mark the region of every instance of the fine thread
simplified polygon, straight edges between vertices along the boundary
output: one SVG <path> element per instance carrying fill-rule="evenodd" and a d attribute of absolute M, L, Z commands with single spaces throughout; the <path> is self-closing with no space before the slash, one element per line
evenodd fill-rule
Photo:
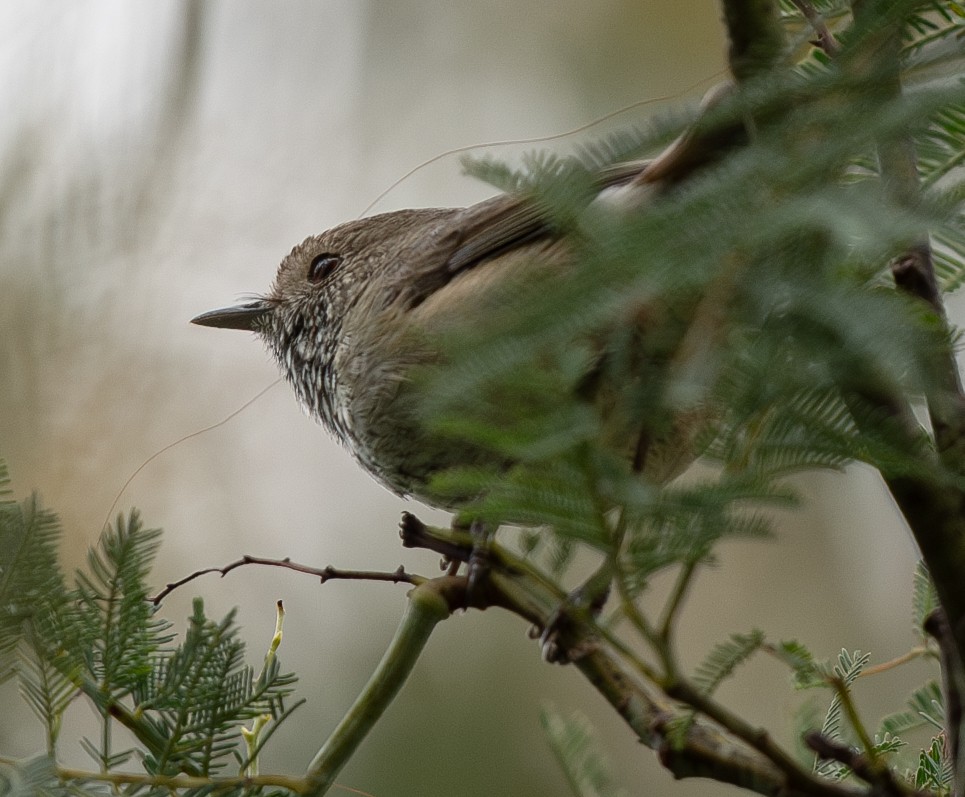
<path fill-rule="evenodd" d="M 215 423 L 190 433 L 166 445 L 154 453 L 138 466 L 124 483 L 115 497 L 108 511 L 103 525 L 107 527 L 111 516 L 121 497 L 132 482 L 143 469 L 154 460 L 164 453 L 186 441 L 222 426 L 227 423 L 245 410 L 278 384 L 284 380 L 279 377 L 221 420 Z"/>
<path fill-rule="evenodd" d="M 423 168 L 444 158 L 471 150 L 513 145 L 541 143 L 564 138 L 578 134 L 631 110 L 658 102 L 669 101 L 689 92 L 698 86 L 723 74 L 727 70 L 722 70 L 712 75 L 696 81 L 680 91 L 675 93 L 633 102 L 576 127 L 564 132 L 542 136 L 477 143 L 453 148 L 433 156 L 412 168 L 392 183 L 375 197 L 361 212 L 357 218 L 363 217 L 396 187 Z"/>

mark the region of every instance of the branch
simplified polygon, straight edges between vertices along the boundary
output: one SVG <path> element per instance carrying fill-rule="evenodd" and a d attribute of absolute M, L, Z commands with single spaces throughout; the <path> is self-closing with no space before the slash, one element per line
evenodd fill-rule
<path fill-rule="evenodd" d="M 688 705 L 717 722 L 742 741 L 765 757 L 781 774 L 785 781 L 785 791 L 812 795 L 825 793 L 830 782 L 816 776 L 809 770 L 803 768 L 764 730 L 749 723 L 694 687 L 689 682 L 681 680 L 668 688 L 668 694 L 683 701 Z"/>
<path fill-rule="evenodd" d="M 457 531 L 446 533 L 431 529 L 409 512 L 403 512 L 400 523 L 399 532 L 403 547 L 410 548 L 420 548 L 433 551 L 441 555 L 450 562 L 469 562 L 473 549 L 471 537 L 467 534 L 460 535 Z"/>
<path fill-rule="evenodd" d="M 698 719 L 681 735 L 677 705 L 660 692 L 644 685 L 621 662 L 633 662 L 633 654 L 611 643 L 590 613 L 558 613 L 566 596 L 558 586 L 527 563 L 495 545 L 490 552 L 491 572 L 478 587 L 472 604 L 482 610 L 493 605 L 515 613 L 542 630 L 552 623 L 565 660 L 572 662 L 627 723 L 640 740 L 658 753 L 660 762 L 678 778 L 701 777 L 729 783 L 772 797 L 863 797 L 861 791 L 817 778 L 794 762 L 773 741 L 766 732 L 749 725 L 678 681 L 674 696 L 713 719 L 727 730 Z M 296 791 L 319 797 L 330 789 L 337 774 L 383 714 L 411 672 L 436 625 L 466 604 L 467 578 L 448 575 L 429 580 L 400 570 L 391 573 L 306 567 L 287 560 L 262 559 L 246 556 L 221 568 L 206 568 L 166 587 L 154 601 L 158 601 L 179 586 L 209 571 L 224 574 L 249 563 L 277 566 L 317 576 L 321 582 L 336 578 L 405 582 L 416 585 L 398 631 L 365 688 L 313 760 L 304 778 L 286 781 Z M 469 559 L 472 546 L 467 534 L 432 528 L 406 512 L 402 524 L 403 543 L 408 547 L 424 547 L 461 562 Z M 188 785 L 191 774 L 162 785 Z M 269 783 L 264 779 L 247 779 L 246 783 Z"/>
<path fill-rule="evenodd" d="M 473 596 L 473 603 L 481 609 L 491 606 L 503 608 L 532 623 L 540 632 L 553 622 L 556 642 L 562 652 L 562 658 L 572 663 L 619 714 L 641 742 L 657 752 L 660 762 L 678 778 L 700 777 L 740 786 L 770 797 L 860 797 L 862 791 L 815 777 L 786 756 L 762 730 L 746 725 L 742 739 L 705 721 L 695 721 L 681 738 L 673 723 L 681 715 L 676 703 L 640 682 L 623 664 L 623 653 L 609 642 L 589 613 L 558 613 L 564 592 L 532 567 L 495 544 L 490 551 L 491 570 L 488 578 L 478 585 L 479 594 Z M 404 544 L 453 554 L 461 560 L 469 555 L 458 535 L 426 526 L 410 514 L 403 520 Z M 714 704 L 708 708 L 728 723 L 731 718 Z"/>
<path fill-rule="evenodd" d="M 395 636 L 362 692 L 311 762 L 306 775 L 308 786 L 305 793 L 314 797 L 322 797 L 334 783 L 335 777 L 391 703 L 421 655 L 435 626 L 451 615 L 454 605 L 465 605 L 464 585 L 465 579 L 452 576 L 443 576 L 418 586 L 410 592 L 408 606 Z"/>
<path fill-rule="evenodd" d="M 906 419 L 902 423 L 909 452 L 920 451 L 922 469 L 883 476 L 920 548 L 945 614 L 941 633 L 936 636 L 942 649 L 947 702 L 958 702 L 965 682 L 965 594 L 960 577 L 965 570 L 965 493 L 961 485 L 965 470 L 965 397 L 951 344 L 939 348 L 930 364 L 935 376 L 925 394 L 939 460 L 949 473 L 944 475 L 919 443 L 918 433 Z M 899 66 L 904 15 L 915 6 L 911 1 L 887 7 L 873 0 L 854 0 L 855 23 L 864 31 L 841 56 L 842 68 L 850 69 L 865 91 L 876 93 L 883 102 L 898 98 L 902 94 Z M 927 231 L 923 231 L 891 265 L 896 288 L 928 305 L 949 342 L 951 337 L 934 269 Z M 922 200 L 914 146 L 910 136 L 878 140 L 877 147 L 881 177 L 892 200 L 900 207 L 915 210 Z M 960 796 L 965 782 L 965 756 L 957 741 L 962 737 L 962 715 L 946 714 L 949 739 L 954 742 L 953 793 Z M 895 417 L 910 415 L 907 404 L 888 397 L 876 404 Z"/>
<path fill-rule="evenodd" d="M 416 586 L 427 581 L 425 577 L 406 572 L 402 564 L 393 572 L 337 569 L 330 565 L 321 569 L 293 562 L 287 557 L 280 559 L 273 559 L 244 555 L 243 557 L 222 567 L 209 567 L 194 572 L 174 582 L 170 582 L 154 596 L 149 599 L 153 604 L 158 605 L 174 590 L 206 574 L 217 573 L 223 577 L 233 570 L 250 564 L 279 567 L 318 577 L 323 584 L 331 580 L 355 580 L 384 581 L 394 583 L 404 583 Z"/>
<path fill-rule="evenodd" d="M 888 483 L 920 547 L 946 613 L 961 661 L 965 661 L 965 591 L 961 587 L 961 573 L 965 572 L 965 495 L 960 488 L 950 484 L 936 485 L 934 476 L 926 473 L 920 477 L 910 476 L 888 479 Z M 946 350 L 937 352 L 934 365 L 937 372 L 936 384 L 926 397 L 937 448 L 943 462 L 956 475 L 965 476 L 965 404 L 960 377 L 952 349 L 949 345 Z M 856 19 L 871 30 L 861 41 L 857 51 L 846 53 L 851 67 L 886 98 L 899 97 L 902 91 L 898 67 L 901 39 L 901 18 L 880 22 L 878 4 L 864 0 L 855 4 Z M 892 271 L 897 288 L 925 302 L 934 311 L 949 340 L 945 311 L 935 275 L 927 232 L 923 231 L 920 238 L 895 260 Z M 921 201 L 914 147 L 909 137 L 878 142 L 878 155 L 882 177 L 894 201 L 902 207 L 914 209 Z"/>
<path fill-rule="evenodd" d="M 922 797 L 933 797 L 929 793 L 913 789 L 899 782 L 888 767 L 877 766 L 866 757 L 853 748 L 830 739 L 817 731 L 810 731 L 804 735 L 804 743 L 821 758 L 836 761 L 851 769 L 858 777 L 875 787 L 875 793 L 887 797 L 907 797 L 912 794 Z"/>
<path fill-rule="evenodd" d="M 75 769 L 58 767 L 55 773 L 60 780 L 92 783 L 96 782 L 110 784 L 116 787 L 124 785 L 151 786 L 158 787 L 172 792 L 184 789 L 232 790 L 239 789 L 250 790 L 258 787 L 275 786 L 284 788 L 295 793 L 303 793 L 306 784 L 302 779 L 278 775 L 236 776 L 195 776 L 182 774 L 174 775 L 156 775 L 129 773 L 93 772 Z"/>
<path fill-rule="evenodd" d="M 932 652 L 926 645 L 917 646 L 902 654 L 890 660 L 874 665 L 866 667 L 857 674 L 857 678 L 864 678 L 876 675 L 890 670 L 922 657 L 932 655 Z"/>

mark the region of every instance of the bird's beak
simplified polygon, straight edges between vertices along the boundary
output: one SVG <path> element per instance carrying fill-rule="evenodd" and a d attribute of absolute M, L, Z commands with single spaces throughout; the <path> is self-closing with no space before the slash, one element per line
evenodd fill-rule
<path fill-rule="evenodd" d="M 213 310 L 201 314 L 191 319 L 191 323 L 205 326 L 252 331 L 257 329 L 259 321 L 271 311 L 272 307 L 269 302 L 260 299 L 245 304 Z"/>

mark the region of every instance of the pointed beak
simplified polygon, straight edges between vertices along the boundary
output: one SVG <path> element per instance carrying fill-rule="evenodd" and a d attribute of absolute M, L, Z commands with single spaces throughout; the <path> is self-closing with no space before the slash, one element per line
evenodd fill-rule
<path fill-rule="evenodd" d="M 191 319 L 191 323 L 205 326 L 252 331 L 256 331 L 259 326 L 259 322 L 271 312 L 272 306 L 269 302 L 260 299 L 245 304 L 213 310 L 201 314 Z"/>

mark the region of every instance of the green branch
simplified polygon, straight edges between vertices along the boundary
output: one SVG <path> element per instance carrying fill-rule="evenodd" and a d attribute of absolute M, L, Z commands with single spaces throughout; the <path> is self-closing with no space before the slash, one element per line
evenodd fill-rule
<path fill-rule="evenodd" d="M 409 593 L 409 602 L 395 636 L 360 695 L 312 761 L 305 776 L 309 785 L 304 793 L 317 797 L 326 793 L 333 784 L 336 776 L 386 710 L 413 669 L 437 623 L 451 615 L 451 598 L 445 596 L 447 589 L 451 590 L 459 580 L 452 577 L 443 577 L 418 586 Z"/>
<path fill-rule="evenodd" d="M 198 789 L 217 792 L 222 790 L 277 786 L 299 794 L 306 792 L 306 784 L 303 779 L 280 775 L 238 776 L 232 777 L 204 777 L 181 774 L 172 776 L 106 772 L 92 772 L 76 769 L 58 767 L 55 772 L 60 780 L 87 783 L 107 783 L 116 787 L 125 785 L 152 786 L 165 789 L 172 793 L 184 789 Z"/>

